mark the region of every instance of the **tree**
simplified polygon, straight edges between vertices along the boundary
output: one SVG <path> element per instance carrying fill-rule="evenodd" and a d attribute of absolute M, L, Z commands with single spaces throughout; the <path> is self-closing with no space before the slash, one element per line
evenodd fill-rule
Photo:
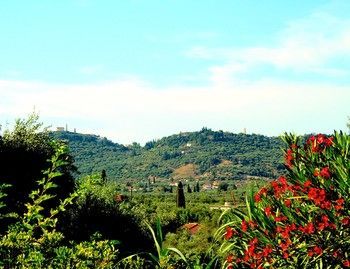
<path fill-rule="evenodd" d="M 47 160 L 51 160 L 55 152 L 54 143 L 47 130 L 39 121 L 39 116 L 33 112 L 27 119 L 17 119 L 13 130 L 5 130 L 3 136 L 0 140 L 0 162 L 1 166 L 0 173 L 0 183 L 12 185 L 7 191 L 7 197 L 4 199 L 7 205 L 6 210 L 15 212 L 19 214 L 23 213 L 25 209 L 25 205 L 29 200 L 28 193 L 37 186 L 36 180 L 41 177 L 41 172 L 49 167 Z M 59 187 L 52 190 L 57 197 L 46 202 L 46 206 L 53 206 L 58 204 L 59 200 L 67 196 L 74 188 L 74 179 L 72 174 L 76 171 L 72 158 L 68 151 L 60 156 L 59 162 L 64 163 L 58 170 L 62 175 L 55 178 L 53 183 Z M 0 228 L 5 228 L 10 223 L 0 223 Z M 60 145 L 64 142 L 58 142 Z"/>
<path fill-rule="evenodd" d="M 189 184 L 187 184 L 187 191 L 188 193 L 192 193 L 192 190 Z"/>
<path fill-rule="evenodd" d="M 228 187 L 228 183 L 226 182 L 220 182 L 219 186 L 218 187 L 219 191 L 227 191 Z"/>
<path fill-rule="evenodd" d="M 198 182 L 197 180 L 196 187 L 195 185 L 196 192 L 200 192 L 199 180 Z"/>
<path fill-rule="evenodd" d="M 183 185 L 181 181 L 179 181 L 177 188 L 177 207 L 180 207 L 185 208 L 185 198 L 184 194 Z"/>
<path fill-rule="evenodd" d="M 104 184 L 105 182 L 106 184 L 107 178 L 106 170 L 104 168 L 101 172 L 101 178 Z"/>

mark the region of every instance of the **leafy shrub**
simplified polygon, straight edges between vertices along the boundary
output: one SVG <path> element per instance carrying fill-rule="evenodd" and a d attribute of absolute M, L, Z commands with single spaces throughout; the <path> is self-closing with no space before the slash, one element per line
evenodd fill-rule
<path fill-rule="evenodd" d="M 0 140 L 0 161 L 1 165 L 0 174 L 0 184 L 5 184 L 12 185 L 6 191 L 7 195 L 3 200 L 8 206 L 4 209 L 7 213 L 12 212 L 22 214 L 26 209 L 25 205 L 29 200 L 28 194 L 37 186 L 36 180 L 42 176 L 42 171 L 48 169 L 50 165 L 47 160 L 53 158 L 56 149 L 52 140 L 49 136 L 47 129 L 42 127 L 42 123 L 38 123 L 38 115 L 32 114 L 26 119 L 18 119 L 15 124 L 13 130 L 5 130 Z M 46 207 L 53 207 L 58 205 L 60 200 L 65 198 L 74 188 L 74 179 L 72 175 L 76 170 L 73 164 L 73 159 L 67 150 L 58 157 L 66 164 L 57 168 L 61 175 L 52 179 L 59 187 L 54 189 L 55 195 L 52 199 L 45 201 Z M 3 220 L 0 223 L 0 232 L 3 232 L 13 220 L 9 219 Z"/>
<path fill-rule="evenodd" d="M 225 238 L 221 248 L 221 253 L 225 259 L 225 265 L 229 268 L 261 268 L 265 267 L 282 268 L 335 268 L 350 267 L 350 137 L 345 134 L 335 132 L 331 138 L 324 135 L 311 136 L 302 146 L 300 138 L 293 135 L 285 135 L 284 140 L 289 145 L 285 153 L 286 166 L 289 174 L 272 182 L 267 186 L 262 188 L 254 195 L 247 196 L 247 214 L 239 210 L 233 210 L 229 215 L 231 219 L 217 231 L 217 236 Z"/>
<path fill-rule="evenodd" d="M 116 258 L 117 252 L 114 247 L 116 242 L 94 239 L 89 242 L 84 242 L 66 246 L 62 244 L 64 238 L 63 234 L 56 230 L 57 216 L 60 212 L 64 211 L 68 204 L 72 204 L 78 193 L 74 193 L 67 198 L 63 200 L 57 208 L 51 208 L 48 216 L 43 215 L 45 201 L 48 201 L 54 197 L 52 190 L 58 186 L 53 183 L 54 178 L 61 176 L 59 170 L 67 164 L 61 158 L 68 152 L 66 146 L 58 143 L 52 143 L 52 147 L 56 150 L 50 161 L 51 165 L 43 174 L 44 176 L 41 180 L 37 181 L 38 189 L 31 192 L 29 202 L 25 204 L 26 209 L 24 213 L 18 217 L 18 221 L 10 226 L 1 236 L 0 243 L 0 267 L 3 268 L 107 268 L 113 268 Z"/>

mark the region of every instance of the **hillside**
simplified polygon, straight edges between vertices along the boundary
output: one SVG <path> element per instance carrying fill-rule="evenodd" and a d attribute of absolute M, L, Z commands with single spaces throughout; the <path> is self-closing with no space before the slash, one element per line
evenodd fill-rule
<path fill-rule="evenodd" d="M 237 134 L 203 128 L 201 131 L 195 132 L 182 133 L 166 137 L 156 141 L 150 141 L 143 147 L 136 143 L 128 146 L 121 145 L 95 135 L 90 135 L 67 132 L 53 132 L 52 134 L 55 138 L 67 140 L 77 166 L 82 175 L 100 172 L 105 169 L 110 179 L 131 179 L 144 180 L 150 177 L 165 178 L 191 178 L 214 179 L 240 179 L 249 176 L 257 176 L 273 178 L 284 171 L 282 151 L 283 143 L 280 138 L 251 134 Z"/>

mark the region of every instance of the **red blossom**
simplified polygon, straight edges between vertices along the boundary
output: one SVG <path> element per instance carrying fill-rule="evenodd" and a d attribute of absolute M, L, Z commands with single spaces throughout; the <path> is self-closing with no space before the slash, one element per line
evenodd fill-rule
<path fill-rule="evenodd" d="M 338 199 L 335 201 L 336 205 L 335 203 L 334 208 L 338 211 L 342 210 L 344 207 L 345 200 L 342 198 Z"/>
<path fill-rule="evenodd" d="M 234 257 L 231 253 L 230 255 L 228 255 L 226 260 L 227 260 L 228 263 L 232 263 Z"/>
<path fill-rule="evenodd" d="M 346 267 L 350 267 L 350 260 L 347 260 L 343 261 L 343 266 Z"/>
<path fill-rule="evenodd" d="M 264 210 L 265 213 L 267 217 L 271 216 L 272 214 L 272 208 L 270 207 L 266 207 Z"/>
<path fill-rule="evenodd" d="M 327 201 L 326 198 L 326 192 L 324 189 L 314 188 L 310 188 L 308 192 L 308 196 L 310 200 L 311 200 L 317 205 L 324 209 L 328 209 L 327 210 L 331 209 L 331 205 L 330 201 Z"/>
<path fill-rule="evenodd" d="M 261 201 L 261 197 L 264 196 L 266 196 L 268 191 L 267 188 L 264 187 L 260 189 L 254 196 L 254 198 L 255 202 L 259 202 Z"/>
<path fill-rule="evenodd" d="M 273 219 L 277 222 L 282 222 L 288 220 L 288 218 L 287 217 L 283 215 L 278 215 L 280 216 L 277 216 Z"/>
<path fill-rule="evenodd" d="M 284 203 L 286 207 L 290 207 L 291 205 L 291 201 L 292 200 L 288 199 L 284 201 Z"/>
<path fill-rule="evenodd" d="M 327 215 L 322 215 L 321 218 L 322 219 L 318 222 L 317 227 L 318 230 L 321 231 L 325 229 L 331 225 L 331 222 L 330 224 L 329 219 Z"/>
<path fill-rule="evenodd" d="M 291 240 L 289 239 L 285 240 L 285 241 L 280 243 L 279 245 L 283 252 L 284 250 L 284 253 L 287 249 L 288 251 L 288 249 L 291 244 Z"/>
<path fill-rule="evenodd" d="M 263 257 L 266 257 L 270 255 L 273 251 L 273 250 L 272 246 L 269 245 L 265 247 L 262 252 Z"/>
<path fill-rule="evenodd" d="M 244 219 L 241 224 L 241 228 L 243 232 L 246 232 L 248 228 L 248 224 Z"/>
<path fill-rule="evenodd" d="M 320 172 L 320 176 L 324 178 L 325 179 L 330 179 L 331 177 L 331 173 L 329 169 L 329 167 L 325 167 L 323 168 L 322 168 Z"/>
<path fill-rule="evenodd" d="M 293 156 L 293 151 L 292 149 L 288 149 L 286 152 L 285 159 L 285 163 L 287 167 L 292 168 L 293 164 L 294 157 Z"/>
<path fill-rule="evenodd" d="M 318 247 L 319 246 L 314 246 L 313 248 L 308 250 L 308 256 L 312 257 L 313 256 L 317 255 L 321 255 L 323 252 L 322 248 Z"/>
<path fill-rule="evenodd" d="M 279 179 L 272 182 L 271 183 L 272 189 L 273 187 L 275 197 L 278 198 L 280 197 L 280 195 L 287 191 L 292 189 L 291 186 L 289 186 L 287 181 L 285 177 L 281 176 Z"/>
<path fill-rule="evenodd" d="M 309 138 L 306 143 L 306 144 L 311 146 L 311 148 L 312 152 L 317 153 L 321 152 L 322 151 L 326 148 L 331 146 L 333 143 L 333 137 L 328 137 L 322 134 L 318 134 L 316 137 L 314 136 L 309 137 Z"/>
<path fill-rule="evenodd" d="M 344 217 L 341 221 L 342 224 L 346 226 L 350 224 L 350 217 Z"/>
<path fill-rule="evenodd" d="M 234 232 L 234 231 L 231 227 L 227 226 L 226 228 L 225 239 L 228 240 L 233 236 Z"/>
<path fill-rule="evenodd" d="M 309 223 L 305 226 L 304 227 L 300 227 L 299 229 L 302 233 L 309 234 L 313 234 L 315 232 L 315 228 L 313 223 L 311 222 Z"/>

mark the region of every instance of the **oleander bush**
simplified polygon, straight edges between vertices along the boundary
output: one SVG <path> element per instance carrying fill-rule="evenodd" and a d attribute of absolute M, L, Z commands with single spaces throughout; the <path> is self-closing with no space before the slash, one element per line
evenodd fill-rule
<path fill-rule="evenodd" d="M 285 134 L 284 139 L 288 146 L 285 152 L 285 164 L 289 172 L 262 188 L 258 192 L 247 197 L 246 204 L 246 211 L 235 210 L 225 215 L 231 218 L 217 232 L 217 236 L 224 238 L 220 250 L 225 268 L 339 268 L 350 267 L 350 140 L 350 136 L 341 132 L 335 132 L 333 136 L 318 135 L 309 137 L 303 144 L 301 138 L 290 134 Z"/>

